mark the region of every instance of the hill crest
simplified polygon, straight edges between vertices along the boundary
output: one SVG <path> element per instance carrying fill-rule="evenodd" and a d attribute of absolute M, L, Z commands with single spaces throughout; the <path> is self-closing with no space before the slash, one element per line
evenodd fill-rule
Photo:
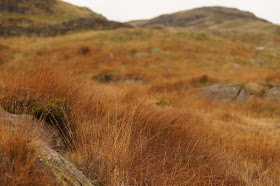
<path fill-rule="evenodd" d="M 149 20 L 145 20 L 133 21 L 127 22 L 130 24 L 137 27 L 148 27 L 154 25 L 161 25 L 169 27 L 183 27 L 202 28 L 206 28 L 211 27 L 214 25 L 221 25 L 226 22 L 238 20 L 268 23 L 268 21 L 261 19 L 257 17 L 252 13 L 244 11 L 239 10 L 235 8 L 230 8 L 218 6 L 213 7 L 205 7 L 182 11 L 170 14 L 164 14 Z"/>

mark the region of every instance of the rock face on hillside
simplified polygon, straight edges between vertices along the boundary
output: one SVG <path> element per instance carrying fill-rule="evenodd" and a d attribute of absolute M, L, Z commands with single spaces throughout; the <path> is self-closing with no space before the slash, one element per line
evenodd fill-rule
<path fill-rule="evenodd" d="M 272 88 L 268 91 L 268 92 L 266 96 L 268 96 L 266 97 L 272 100 L 274 100 L 280 102 L 280 87 L 274 87 Z"/>
<path fill-rule="evenodd" d="M 7 12 L 23 14 L 36 14 L 38 13 L 37 10 L 43 11 L 45 13 L 53 13 L 54 11 L 53 6 L 56 2 L 56 0 L 0 0 L 0 11 Z M 31 7 L 35 7 L 33 9 L 29 8 Z"/>
<path fill-rule="evenodd" d="M 273 87 L 263 86 L 253 83 L 248 83 L 245 87 L 237 86 L 225 86 L 219 85 L 217 84 L 200 88 L 199 91 L 204 98 L 214 101 L 224 103 L 231 101 L 241 103 L 243 103 L 252 98 L 259 98 L 267 100 L 272 101 L 280 102 L 280 87 Z"/>
<path fill-rule="evenodd" d="M 44 36 L 42 37 L 61 35 L 59 34 L 64 34 L 75 31 L 84 30 L 107 30 L 121 28 L 131 28 L 131 26 L 126 24 L 116 22 L 112 21 L 108 21 L 101 18 L 95 17 L 90 17 L 86 18 L 80 18 L 56 24 L 36 25 L 31 26 L 27 27 L 15 25 L 0 25 L 0 37 L 5 37 L 24 36 L 22 35 L 31 36 Z"/>

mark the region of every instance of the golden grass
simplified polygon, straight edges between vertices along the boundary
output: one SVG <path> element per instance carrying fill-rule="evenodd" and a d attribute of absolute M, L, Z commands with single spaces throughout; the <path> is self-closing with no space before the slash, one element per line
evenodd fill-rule
<path fill-rule="evenodd" d="M 230 40 L 208 34 L 183 31 L 123 30 L 92 32 L 63 36 L 55 38 L 23 38 L 1 39 L 1 45 L 9 46 L 9 50 L 2 50 L 5 58 L 0 75 L 1 98 L 20 99 L 27 100 L 31 98 L 47 104 L 59 98 L 71 108 L 69 123 L 76 125 L 72 128 L 73 148 L 66 157 L 71 161 L 91 179 L 107 185 L 276 185 L 280 183 L 279 170 L 279 136 L 278 132 L 279 112 L 279 104 L 262 100 L 251 100 L 242 105 L 233 103 L 221 104 L 205 100 L 198 95 L 197 88 L 215 83 L 225 84 L 230 83 L 242 85 L 256 94 L 262 94 L 263 86 L 270 85 L 279 85 L 277 69 L 279 57 L 273 48 L 268 48 L 265 54 L 271 60 L 257 69 L 253 68 L 254 42 L 244 43 L 239 40 Z M 98 82 L 95 77 L 107 75 L 109 81 L 105 83 Z M 0 137 L 15 144 L 6 134 L 1 132 Z M 18 166 L 26 167 L 18 157 Z M 156 104 L 161 101 L 169 104 Z"/>
<path fill-rule="evenodd" d="M 35 132 L 29 130 L 25 128 L 19 128 L 15 130 L 12 125 L 10 127 L 1 117 L 0 138 L 1 142 L 0 145 L 0 175 L 1 185 L 10 185 L 14 186 L 19 185 L 26 185 L 24 186 L 33 185 L 51 185 L 55 184 L 53 179 L 45 168 L 41 168 L 39 164 L 37 164 L 37 150 L 43 143 L 37 141 Z"/>

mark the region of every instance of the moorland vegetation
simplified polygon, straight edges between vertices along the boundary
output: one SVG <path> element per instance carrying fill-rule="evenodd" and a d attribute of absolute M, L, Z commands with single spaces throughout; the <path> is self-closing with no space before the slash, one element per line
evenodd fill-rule
<path fill-rule="evenodd" d="M 219 29 L 202 31 L 185 28 L 164 27 L 160 29 L 125 28 L 107 31 L 86 31 L 51 37 L 24 37 L 0 38 L 0 97 L 1 107 L 14 114 L 27 114 L 52 126 L 62 134 L 64 143 L 57 147 L 53 146 L 64 157 L 71 162 L 95 185 L 280 185 L 279 171 L 280 159 L 279 138 L 280 106 L 278 101 L 266 99 L 256 95 L 268 88 L 280 86 L 279 62 L 280 58 L 280 37 L 279 26 L 267 22 L 263 22 L 250 31 L 243 27 L 232 31 Z M 38 149 L 50 141 L 38 137 L 35 130 L 27 132 L 28 126 L 16 130 L 0 125 L 0 179 L 4 185 L 42 185 L 67 184 L 63 180 L 59 180 L 53 172 L 38 162 Z M 225 103 L 202 97 L 200 89 L 214 84 L 226 86 L 233 85 L 243 87 L 253 95 L 244 102 L 229 101 Z M 256 57 L 256 49 L 259 45 L 265 48 Z M 254 64 L 254 58 L 258 59 L 256 67 Z M 5 118 L 1 117 L 0 122 L 4 123 Z"/>

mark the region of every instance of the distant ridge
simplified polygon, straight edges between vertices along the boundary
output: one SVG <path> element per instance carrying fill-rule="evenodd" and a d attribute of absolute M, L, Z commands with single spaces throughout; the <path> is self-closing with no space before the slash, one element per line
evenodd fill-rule
<path fill-rule="evenodd" d="M 138 20 L 127 22 L 127 23 L 137 27 L 148 27 L 154 25 L 161 25 L 169 27 L 186 27 L 196 29 L 210 28 L 219 27 L 231 28 L 232 27 L 239 27 L 240 24 L 253 22 L 264 23 L 270 23 L 263 19 L 258 18 L 252 13 L 232 8 L 221 7 L 217 6 L 218 7 L 204 7 L 185 11 L 181 11 L 176 13 L 162 15 L 149 20 L 142 20 L 136 21 Z M 230 25 L 229 22 L 234 22 L 237 24 Z"/>

